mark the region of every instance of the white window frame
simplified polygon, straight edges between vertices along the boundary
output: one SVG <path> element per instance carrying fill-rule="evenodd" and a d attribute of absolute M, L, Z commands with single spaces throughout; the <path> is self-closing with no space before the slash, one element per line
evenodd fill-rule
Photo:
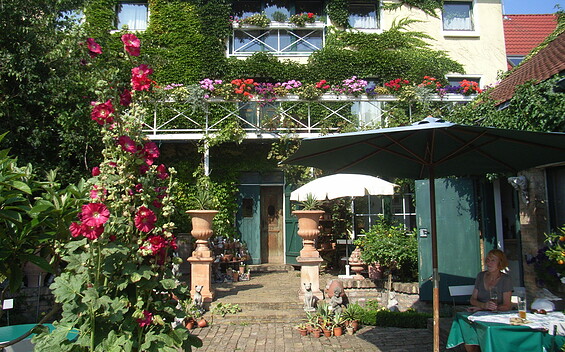
<path fill-rule="evenodd" d="M 363 26 L 355 25 L 351 20 L 351 14 L 349 15 L 348 20 L 349 24 L 353 29 L 360 30 L 366 32 L 378 32 L 382 31 L 381 26 L 381 15 L 382 5 L 380 2 L 370 1 L 356 0 L 358 1 L 350 1 L 349 7 L 354 6 L 375 6 L 375 11 L 374 26 Z"/>
<path fill-rule="evenodd" d="M 474 75 L 470 74 L 448 74 L 445 76 L 447 80 L 452 80 L 457 79 L 459 83 L 460 82 L 464 80 L 473 81 L 477 82 L 481 88 L 482 90 L 483 86 L 482 82 L 483 80 L 483 75 L 477 74 Z"/>
<path fill-rule="evenodd" d="M 145 31 L 147 28 L 149 24 L 149 15 L 150 17 L 149 9 L 149 5 L 147 1 L 139 0 L 135 1 L 119 1 L 116 10 L 116 25 L 117 31 L 121 30 L 124 25 L 126 25 L 125 23 L 123 24 L 120 23 L 120 7 L 124 5 L 144 5 L 146 10 L 145 27 L 133 28 L 129 26 L 128 27 L 128 31 Z"/>
<path fill-rule="evenodd" d="M 450 0 L 445 2 L 448 4 L 460 3 L 463 4 L 468 4 L 470 8 L 469 10 L 471 25 L 471 29 L 457 29 L 453 30 L 449 29 L 445 29 L 444 24 L 444 9 L 442 9 L 442 14 L 440 23 L 442 35 L 445 37 L 479 37 L 480 35 L 478 28 L 478 20 L 477 11 L 475 11 L 476 5 L 476 0 Z M 444 6 L 446 5 L 444 2 Z"/>

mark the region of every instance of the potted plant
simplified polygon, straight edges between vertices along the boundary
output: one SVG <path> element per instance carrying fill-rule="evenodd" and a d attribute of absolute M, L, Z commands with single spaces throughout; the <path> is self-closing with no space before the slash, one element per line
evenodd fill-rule
<path fill-rule="evenodd" d="M 346 327 L 347 328 L 351 327 L 352 331 L 354 332 L 358 329 L 360 316 L 363 314 L 363 309 L 360 305 L 356 304 L 349 304 L 342 312 L 343 317 Z"/>
<path fill-rule="evenodd" d="M 262 13 L 258 13 L 242 19 L 239 24 L 245 24 L 260 27 L 267 27 L 270 25 L 271 21 L 265 13 L 264 12 Z"/>
<path fill-rule="evenodd" d="M 343 325 L 344 321 L 342 313 L 336 311 L 333 315 L 332 323 L 333 335 L 336 336 L 341 336 L 343 333 Z"/>
<path fill-rule="evenodd" d="M 296 210 L 292 212 L 298 219 L 298 234 L 303 240 L 303 248 L 300 252 L 300 257 L 319 257 L 319 254 L 314 245 L 320 231 L 318 227 L 320 218 L 324 214 L 324 210 L 320 210 L 321 206 L 321 202 L 315 198 L 312 194 L 308 194 L 305 200 L 301 202 L 302 210 Z"/>
<path fill-rule="evenodd" d="M 187 329 L 191 329 L 195 327 L 197 320 L 201 318 L 202 317 L 202 313 L 198 308 L 191 300 L 184 300 L 181 304 L 185 312 L 186 316 L 184 320 L 185 326 Z"/>
<path fill-rule="evenodd" d="M 196 192 L 190 196 L 191 205 L 195 208 L 185 212 L 192 217 L 192 228 L 191 235 L 196 238 L 196 252 L 209 251 L 208 244 L 208 239 L 213 235 L 212 224 L 213 218 L 218 214 L 219 210 L 210 210 L 218 206 L 217 200 L 212 192 L 213 187 L 212 183 L 208 177 L 203 177 L 198 180 L 197 185 Z"/>
<path fill-rule="evenodd" d="M 298 330 L 301 336 L 307 336 L 308 334 L 307 324 L 303 322 L 297 325 L 296 326 L 297 330 Z"/>

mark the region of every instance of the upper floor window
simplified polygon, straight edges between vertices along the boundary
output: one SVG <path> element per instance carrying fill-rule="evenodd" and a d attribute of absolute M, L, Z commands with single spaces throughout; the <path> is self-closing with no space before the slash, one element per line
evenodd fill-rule
<path fill-rule="evenodd" d="M 147 2 L 139 1 L 135 2 L 127 1 L 121 1 L 118 5 L 117 12 L 117 28 L 120 29 L 125 25 L 130 30 L 146 30 L 148 23 L 148 7 Z"/>
<path fill-rule="evenodd" d="M 508 61 L 512 67 L 516 66 L 522 62 L 525 57 L 520 55 L 508 55 L 507 58 Z"/>
<path fill-rule="evenodd" d="M 379 10 L 377 2 L 373 1 L 350 1 L 349 6 L 349 23 L 351 27 L 359 29 L 379 29 L 378 16 Z"/>
<path fill-rule="evenodd" d="M 462 1 L 445 1 L 444 3 L 442 15 L 443 23 L 443 30 L 448 31 L 473 31 L 474 27 L 473 23 L 472 2 Z"/>

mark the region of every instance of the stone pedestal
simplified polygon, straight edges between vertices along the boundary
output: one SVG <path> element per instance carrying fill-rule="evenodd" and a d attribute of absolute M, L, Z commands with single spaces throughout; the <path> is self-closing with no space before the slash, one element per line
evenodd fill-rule
<path fill-rule="evenodd" d="M 323 300 L 324 298 L 323 292 L 320 290 L 319 273 L 319 265 L 324 261 L 319 257 L 303 257 L 299 256 L 301 257 L 297 257 L 297 261 L 301 266 L 301 280 L 299 292 L 299 298 L 303 301 L 305 292 L 304 283 L 311 283 L 312 293 L 316 298 L 316 300 Z"/>
<path fill-rule="evenodd" d="M 193 298 L 195 294 L 195 286 L 203 286 L 201 293 L 204 302 L 209 303 L 213 301 L 215 293 L 212 287 L 212 264 L 214 260 L 212 257 L 199 257 L 193 256 L 188 258 L 188 260 L 191 264 L 191 287 L 190 294 Z"/>

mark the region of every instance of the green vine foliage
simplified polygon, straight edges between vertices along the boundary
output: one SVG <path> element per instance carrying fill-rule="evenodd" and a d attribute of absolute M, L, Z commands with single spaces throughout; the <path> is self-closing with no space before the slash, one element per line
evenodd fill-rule
<path fill-rule="evenodd" d="M 401 0 L 396 3 L 387 3 L 383 4 L 383 8 L 390 11 L 395 10 L 403 6 L 406 6 L 410 8 L 414 8 L 422 10 L 425 13 L 429 15 L 434 17 L 438 17 L 437 10 L 442 9 L 444 0 Z"/>
<path fill-rule="evenodd" d="M 329 0 L 327 4 L 327 9 L 328 15 L 333 23 L 337 26 L 343 28 L 348 28 L 349 26 L 348 20 L 349 14 L 348 8 L 349 2 L 348 0 Z"/>
<path fill-rule="evenodd" d="M 499 109 L 496 102 L 489 95 L 489 91 L 482 93 L 472 102 L 466 105 L 458 106 L 448 118 L 453 121 L 469 124 L 476 124 L 493 127 L 546 132 L 565 132 L 565 120 L 562 115 L 565 110 L 565 100 L 562 92 L 554 92 L 553 88 L 560 77 L 556 76 L 541 83 L 529 82 L 517 87 L 514 95 L 505 109 Z"/>

